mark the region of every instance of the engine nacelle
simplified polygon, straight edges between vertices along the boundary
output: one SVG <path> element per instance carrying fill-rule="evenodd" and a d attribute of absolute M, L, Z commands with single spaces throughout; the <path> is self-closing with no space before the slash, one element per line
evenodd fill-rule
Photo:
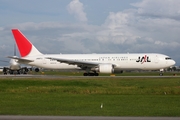
<path fill-rule="evenodd" d="M 99 73 L 113 73 L 114 71 L 113 65 L 111 64 L 99 64 L 99 68 L 98 69 Z"/>

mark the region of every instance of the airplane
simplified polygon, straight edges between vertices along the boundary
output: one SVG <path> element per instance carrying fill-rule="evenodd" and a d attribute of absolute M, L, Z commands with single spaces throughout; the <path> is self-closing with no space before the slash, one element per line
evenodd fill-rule
<path fill-rule="evenodd" d="M 22 34 L 20 30 L 16 29 L 12 29 L 12 33 L 13 35 L 19 50 L 21 57 L 13 57 L 9 56 L 9 58 L 12 58 L 18 60 L 18 63 L 27 64 L 29 65 L 47 69 L 74 69 L 83 70 L 85 71 L 83 75 L 86 76 L 98 76 L 100 72 L 101 73 L 109 73 L 109 74 L 121 72 L 124 70 L 160 70 L 160 75 L 164 75 L 163 74 L 164 69 L 174 65 L 175 61 L 168 56 L 163 54 L 155 53 L 137 53 L 129 54 L 131 53 L 123 54 L 42 54 L 26 37 Z"/>
<path fill-rule="evenodd" d="M 9 74 L 27 74 L 28 70 L 29 71 L 27 67 L 21 67 L 20 63 L 18 63 L 16 59 L 11 59 L 9 63 L 11 64 L 7 67 L 3 67 L 3 72 L 6 76 L 9 72 Z M 18 56 L 14 56 L 12 57 L 16 57 Z"/>
<path fill-rule="evenodd" d="M 9 62 L 9 66 L 3 67 L 2 69 L 4 70 L 2 70 L 5 75 L 9 74 L 7 73 L 12 74 L 27 74 L 28 70 L 29 71 L 27 67 L 21 67 L 20 63 L 16 62 L 19 60 L 11 58 Z M 14 45 L 14 56 L 12 57 L 16 58 L 17 57 L 16 54 L 16 45 Z M 8 62 L 9 61 L 0 60 L 0 61 L 4 62 Z"/>

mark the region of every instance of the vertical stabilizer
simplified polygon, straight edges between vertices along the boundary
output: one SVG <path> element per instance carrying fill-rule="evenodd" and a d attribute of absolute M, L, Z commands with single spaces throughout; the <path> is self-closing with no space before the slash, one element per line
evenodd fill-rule
<path fill-rule="evenodd" d="M 42 53 L 38 51 L 30 41 L 17 29 L 12 29 L 12 32 L 17 45 L 20 53 L 21 57 L 33 56 L 38 55 L 42 55 Z"/>

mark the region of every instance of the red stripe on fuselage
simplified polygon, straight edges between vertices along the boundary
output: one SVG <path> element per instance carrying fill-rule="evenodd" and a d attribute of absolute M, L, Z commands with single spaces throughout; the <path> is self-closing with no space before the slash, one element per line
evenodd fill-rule
<path fill-rule="evenodd" d="M 12 32 L 16 41 L 16 43 L 18 47 L 21 57 L 23 57 L 27 56 L 30 52 L 32 48 L 32 45 L 28 40 L 19 30 L 15 29 L 13 29 Z"/>

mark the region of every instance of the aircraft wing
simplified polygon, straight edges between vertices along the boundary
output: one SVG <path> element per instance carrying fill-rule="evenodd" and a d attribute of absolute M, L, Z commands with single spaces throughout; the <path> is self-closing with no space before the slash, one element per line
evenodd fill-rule
<path fill-rule="evenodd" d="M 61 63 L 65 63 L 71 65 L 76 65 L 81 68 L 83 69 L 95 67 L 99 65 L 101 63 L 95 62 L 91 62 L 85 61 L 75 60 L 65 59 L 59 58 L 47 57 L 47 59 L 56 60 Z"/>
<path fill-rule="evenodd" d="M 14 56 L 8 56 L 8 58 L 19 60 L 17 61 L 21 63 L 24 62 L 33 62 L 33 60 L 32 60 L 21 58 Z"/>

